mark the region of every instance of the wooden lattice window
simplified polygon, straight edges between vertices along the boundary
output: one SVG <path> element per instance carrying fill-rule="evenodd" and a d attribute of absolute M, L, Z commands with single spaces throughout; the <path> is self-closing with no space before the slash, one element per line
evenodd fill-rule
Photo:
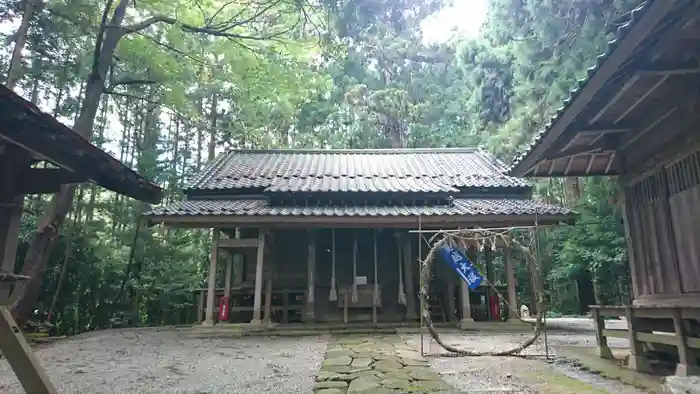
<path fill-rule="evenodd" d="M 665 189 L 665 181 L 663 171 L 658 171 L 637 183 L 627 189 L 627 203 L 633 208 L 644 207 L 652 204 L 661 198 Z"/>
<path fill-rule="evenodd" d="M 700 185 L 700 151 L 698 151 L 689 155 L 674 163 L 666 167 L 666 171 L 668 179 L 670 193 L 671 195 L 676 194 L 693 187 Z"/>

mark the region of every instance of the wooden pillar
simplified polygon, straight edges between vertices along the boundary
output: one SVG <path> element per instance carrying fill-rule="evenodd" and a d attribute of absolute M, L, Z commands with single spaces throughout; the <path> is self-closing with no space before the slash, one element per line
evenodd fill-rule
<path fill-rule="evenodd" d="M 18 191 L 16 186 L 23 173 L 30 166 L 30 158 L 28 153 L 14 145 L 3 145 L 0 141 L 0 243 L 0 267 L 2 272 L 13 273 L 16 257 L 20 227 L 23 210 L 23 195 L 15 195 Z M 0 285 L 0 304 L 8 300 L 10 295 L 10 284 Z"/>
<path fill-rule="evenodd" d="M 416 312 L 416 293 L 414 292 L 413 273 L 413 268 L 415 264 L 415 260 L 412 255 L 411 238 L 410 233 L 407 236 L 403 237 L 404 241 L 403 244 L 404 250 L 403 254 L 404 262 L 403 260 L 404 267 L 403 271 L 404 277 L 404 284 L 406 296 L 406 321 L 414 321 L 418 319 Z"/>
<path fill-rule="evenodd" d="M 644 354 L 643 342 L 639 341 L 636 336 L 639 326 L 638 320 L 634 314 L 633 308 L 627 306 L 626 311 L 626 317 L 628 328 L 628 337 L 630 344 L 630 352 L 628 364 L 628 368 L 639 372 L 643 372 L 647 373 L 651 372 L 651 367 L 648 361 Z"/>
<path fill-rule="evenodd" d="M 620 196 L 621 211 L 625 238 L 625 242 L 628 259 L 628 265 L 630 272 L 630 276 L 632 288 L 632 300 L 639 298 L 639 285 L 637 277 L 634 245 L 631 239 L 631 230 L 628 218 L 629 217 L 628 212 L 629 207 L 626 201 L 626 187 L 620 183 L 620 188 L 622 189 L 619 194 Z"/>
<path fill-rule="evenodd" d="M 200 289 L 198 297 L 199 301 L 197 309 L 197 316 L 196 321 L 197 325 L 202 323 L 204 319 L 205 299 L 205 291 Z"/>
<path fill-rule="evenodd" d="M 244 255 L 239 252 L 235 252 L 232 254 L 233 266 L 233 285 L 236 289 L 242 285 L 245 273 L 244 270 Z"/>
<path fill-rule="evenodd" d="M 307 295 L 306 318 L 306 322 L 315 322 L 315 276 L 316 254 L 316 242 L 314 230 L 309 230 L 308 255 L 307 277 L 308 283 Z"/>
<path fill-rule="evenodd" d="M 605 325 L 605 321 L 598 308 L 592 308 L 591 311 L 595 326 L 596 337 L 597 345 L 597 352 L 599 357 L 612 360 L 614 358 L 610 349 L 607 342 L 607 339 L 604 335 Z"/>
<path fill-rule="evenodd" d="M 270 241 L 266 246 L 265 253 L 267 262 L 266 277 L 265 296 L 264 323 L 268 325 L 272 322 L 272 300 L 273 292 L 272 288 L 273 270 L 274 272 L 272 254 L 270 248 Z"/>
<path fill-rule="evenodd" d="M 700 368 L 697 363 L 695 354 L 692 348 L 687 345 L 688 333 L 682 315 L 682 310 L 679 308 L 675 308 L 673 312 L 674 331 L 678 342 L 677 346 L 678 348 L 679 361 L 676 368 L 675 374 L 682 377 L 695 376 L 700 375 Z"/>
<path fill-rule="evenodd" d="M 445 270 L 447 275 L 446 276 L 447 284 L 446 288 L 447 298 L 447 306 L 448 310 L 447 313 L 447 317 L 449 322 L 453 323 L 457 321 L 456 310 L 455 285 L 454 273 L 449 270 Z M 461 281 L 461 278 L 458 279 Z"/>
<path fill-rule="evenodd" d="M 493 255 L 491 245 L 487 243 L 484 247 L 484 255 L 486 274 L 487 279 L 490 284 L 494 283 L 493 263 L 492 260 Z M 494 316 L 492 316 L 490 304 L 491 302 L 491 298 L 493 295 L 493 290 L 489 284 L 486 288 L 486 307 L 488 319 L 490 321 L 494 320 Z"/>
<path fill-rule="evenodd" d="M 212 239 L 211 254 L 209 272 L 206 306 L 206 315 L 203 324 L 206 325 L 214 325 L 214 309 L 216 294 L 216 276 L 218 253 L 218 243 L 220 234 L 220 230 L 217 228 L 212 229 Z"/>
<path fill-rule="evenodd" d="M 465 329 L 475 322 L 472 316 L 471 305 L 470 301 L 469 288 L 467 284 L 464 280 L 460 280 L 460 288 L 462 316 L 460 323 L 460 328 Z M 470 261 L 474 264 L 476 264 L 476 248 L 472 246 L 465 251 L 462 247 L 462 252 L 466 254 Z"/>
<path fill-rule="evenodd" d="M 507 289 L 507 298 L 510 305 L 508 313 L 508 322 L 514 323 L 518 323 L 521 321 L 518 317 L 518 309 L 519 309 L 517 296 L 516 285 L 515 267 L 514 266 L 512 256 L 512 250 L 509 248 L 504 248 L 504 258 L 506 275 Z"/>
<path fill-rule="evenodd" d="M 268 274 L 266 279 L 265 296 L 264 323 L 268 325 L 272 322 L 271 318 L 272 310 L 271 306 L 272 300 L 272 272 L 268 272 Z"/>
<path fill-rule="evenodd" d="M 374 273 L 373 300 L 372 304 L 373 324 L 377 325 L 378 321 L 377 311 L 379 294 L 378 274 L 378 264 L 377 245 L 378 241 L 377 236 L 377 231 L 376 228 L 373 232 L 373 259 Z"/>
<path fill-rule="evenodd" d="M 264 261 L 265 239 L 265 232 L 261 229 L 259 232 L 258 246 L 257 250 L 256 273 L 254 291 L 254 296 L 253 319 L 251 320 L 251 324 L 262 324 L 261 316 L 262 300 L 262 293 Z"/>
<path fill-rule="evenodd" d="M 54 394 L 57 392 L 35 357 L 26 341 L 22 332 L 12 317 L 10 311 L 4 306 L 0 306 L 0 349 L 18 378 L 26 393 L 39 394 Z"/>
<path fill-rule="evenodd" d="M 224 296 L 226 297 L 230 297 L 231 287 L 231 281 L 233 266 L 232 256 L 227 256 L 226 261 L 225 277 L 224 290 Z"/>

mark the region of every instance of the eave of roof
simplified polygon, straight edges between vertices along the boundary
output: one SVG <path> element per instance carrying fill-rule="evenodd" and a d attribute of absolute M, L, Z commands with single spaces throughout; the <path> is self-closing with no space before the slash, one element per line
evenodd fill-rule
<path fill-rule="evenodd" d="M 644 39 L 628 34 L 637 28 L 641 29 L 644 20 L 650 25 L 644 28 L 651 29 L 657 20 L 662 19 L 671 8 L 679 2 L 675 0 L 647 0 L 631 11 L 627 22 L 619 26 L 613 39 L 609 41 L 606 51 L 597 56 L 595 64 L 587 69 L 586 75 L 582 79 L 578 80 L 576 86 L 572 89 L 568 98 L 564 100 L 562 105 L 555 113 L 548 122 L 534 138 L 530 145 L 520 154 L 515 157 L 511 166 L 507 169 L 507 173 L 513 176 L 523 176 L 534 163 L 527 163 L 537 156 L 536 151 L 541 148 L 547 140 L 552 141 L 559 137 L 566 130 L 566 124 L 572 119 L 566 120 L 562 118 L 568 115 L 574 116 L 577 114 L 569 114 L 570 109 L 585 92 L 592 97 L 594 93 L 585 91 L 589 88 L 589 83 L 594 79 L 600 76 L 602 69 L 610 65 L 606 63 L 613 56 L 618 48 L 624 43 L 628 36 L 634 39 Z M 610 69 L 605 72 L 612 73 L 615 69 Z M 621 62 L 625 59 L 617 59 Z"/>
<path fill-rule="evenodd" d="M 51 116 L 44 113 L 31 103 L 21 97 L 5 86 L 0 84 L 0 108 L 3 112 L 2 126 L 0 124 L 0 138 L 18 146 L 62 168 L 77 174 L 83 174 L 93 182 L 110 190 L 147 202 L 158 203 L 162 197 L 161 188 L 145 179 L 137 173 L 72 130 Z"/>
<path fill-rule="evenodd" d="M 574 221 L 578 214 L 567 208 L 560 207 L 528 199 L 498 199 L 456 198 L 451 205 L 432 205 L 428 206 L 404 205 L 347 205 L 271 206 L 266 199 L 256 199 L 222 200 L 189 200 L 155 208 L 144 215 L 153 223 L 177 221 L 181 219 L 191 219 L 203 222 L 217 218 L 222 221 L 227 219 L 255 223 L 265 219 L 282 220 L 287 217 L 309 220 L 316 218 L 347 220 L 362 218 L 380 218 L 393 219 L 425 217 L 458 218 L 470 217 L 475 219 L 504 217 L 512 218 L 525 217 L 540 218 L 542 222 L 549 221 Z"/>

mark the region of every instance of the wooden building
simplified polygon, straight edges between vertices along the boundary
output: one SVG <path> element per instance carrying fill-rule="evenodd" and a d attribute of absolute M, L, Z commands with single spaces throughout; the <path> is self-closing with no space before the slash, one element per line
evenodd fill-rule
<path fill-rule="evenodd" d="M 88 141 L 4 86 L 0 84 L 0 110 L 2 114 L 0 121 L 0 198 L 0 254 L 2 261 L 0 272 L 0 349 L 17 375 L 25 391 L 29 393 L 48 394 L 56 392 L 35 358 L 6 306 L 10 283 L 28 278 L 13 273 L 20 222 L 23 210 L 22 197 L 27 194 L 57 193 L 63 185 L 85 182 L 92 182 L 113 191 L 141 200 L 157 203 L 161 200 L 161 189 L 146 180 L 111 156 L 93 145 Z"/>
<path fill-rule="evenodd" d="M 427 254 L 429 246 L 408 230 L 517 226 L 570 221 L 575 217 L 571 211 L 530 200 L 532 188 L 522 180 L 502 174 L 505 167 L 482 152 L 469 149 L 404 149 L 400 150 L 250 150 L 230 151 L 220 156 L 197 176 L 186 192 L 186 201 L 158 208 L 146 214 L 151 223 L 183 227 L 214 228 L 210 273 L 206 297 L 201 300 L 205 324 L 214 324 L 220 295 L 230 300 L 227 320 L 234 322 L 367 322 L 372 324 L 418 320 L 418 253 Z M 490 315 L 479 294 L 490 295 L 485 289 L 470 292 L 444 264 L 437 264 L 435 293 L 432 297 L 437 320 L 471 322 L 473 318 L 486 319 Z M 487 251 L 480 254 L 472 248 L 472 259 L 480 260 L 491 280 L 497 274 L 513 305 L 517 305 L 512 263 L 508 269 L 508 281 L 504 272 L 494 273 L 487 263 L 496 252 Z M 216 266 L 226 258 L 225 268 Z"/>
<path fill-rule="evenodd" d="M 634 298 L 633 305 L 625 307 L 598 307 L 594 309 L 599 325 L 599 343 L 602 357 L 612 357 L 605 341 L 605 335 L 624 335 L 632 340 L 630 367 L 648 371 L 649 365 L 641 352 L 642 346 L 672 346 L 678 349 L 678 374 L 698 373 L 696 352 L 700 347 L 697 322 L 700 317 L 700 128 L 700 11 L 698 1 L 648 0 L 630 14 L 630 20 L 621 27 L 606 53 L 598 57 L 598 62 L 578 85 L 547 127 L 540 133 L 531 147 L 516 159 L 510 171 L 510 175 L 533 177 L 575 177 L 607 175 L 619 176 Z M 630 328 L 626 334 L 605 330 L 602 316 L 626 315 Z M 674 332 L 675 336 L 653 334 L 659 330 Z"/>

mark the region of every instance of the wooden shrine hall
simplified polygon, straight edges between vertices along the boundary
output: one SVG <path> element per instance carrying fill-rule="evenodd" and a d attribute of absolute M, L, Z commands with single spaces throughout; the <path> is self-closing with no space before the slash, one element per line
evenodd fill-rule
<path fill-rule="evenodd" d="M 620 27 L 607 52 L 599 56 L 597 64 L 589 70 L 587 78 L 581 81 L 547 127 L 542 131 L 528 150 L 516 159 L 510 171 L 512 176 L 545 177 L 617 176 L 621 191 L 619 200 L 623 215 L 634 299 L 631 306 L 593 306 L 600 355 L 605 358 L 613 358 L 606 337 L 627 337 L 631 343 L 630 368 L 649 372 L 651 366 L 644 353 L 647 349 L 672 353 L 678 360 L 676 371 L 678 375 L 700 374 L 700 257 L 700 86 L 700 3 L 696 1 L 656 0 L 646 2 L 629 14 L 630 20 Z M 605 329 L 605 316 L 625 316 L 629 328 L 624 331 Z"/>
<path fill-rule="evenodd" d="M 161 189 L 143 178 L 117 160 L 50 116 L 41 112 L 37 107 L 22 98 L 3 85 L 0 85 L 0 110 L 3 114 L 0 123 L 0 210 L 0 254 L 2 261 L 0 272 L 0 350 L 7 359 L 26 392 L 34 394 L 48 394 L 57 392 L 39 365 L 6 306 L 11 283 L 31 278 L 13 273 L 20 224 L 23 208 L 23 196 L 27 194 L 57 193 L 63 185 L 86 182 L 92 182 L 113 191 L 141 200 L 157 204 L 161 198 Z"/>
<path fill-rule="evenodd" d="M 213 228 L 211 262 L 207 290 L 202 292 L 199 315 L 205 325 L 212 325 L 218 319 L 231 322 L 274 323 L 301 322 L 365 322 L 372 324 L 418 320 L 418 253 L 428 254 L 428 245 L 419 246 L 419 236 L 409 230 L 479 227 L 497 227 L 569 222 L 576 216 L 571 211 L 531 200 L 532 187 L 523 181 L 503 174 L 504 166 L 485 153 L 470 149 L 401 149 L 397 150 L 232 150 L 221 155 L 206 167 L 185 191 L 186 201 L 154 209 L 146 215 L 150 223 L 189 228 Z M 436 264 L 434 294 L 430 294 L 435 321 L 468 323 L 474 320 L 498 319 L 500 313 L 484 306 L 493 295 L 486 287 L 470 291 L 445 264 Z M 514 269 L 509 252 L 497 249 L 479 254 L 473 247 L 469 253 L 493 283 L 499 284 L 513 305 L 517 305 Z M 508 262 L 506 272 L 493 272 L 491 261 L 495 255 L 503 255 Z"/>

